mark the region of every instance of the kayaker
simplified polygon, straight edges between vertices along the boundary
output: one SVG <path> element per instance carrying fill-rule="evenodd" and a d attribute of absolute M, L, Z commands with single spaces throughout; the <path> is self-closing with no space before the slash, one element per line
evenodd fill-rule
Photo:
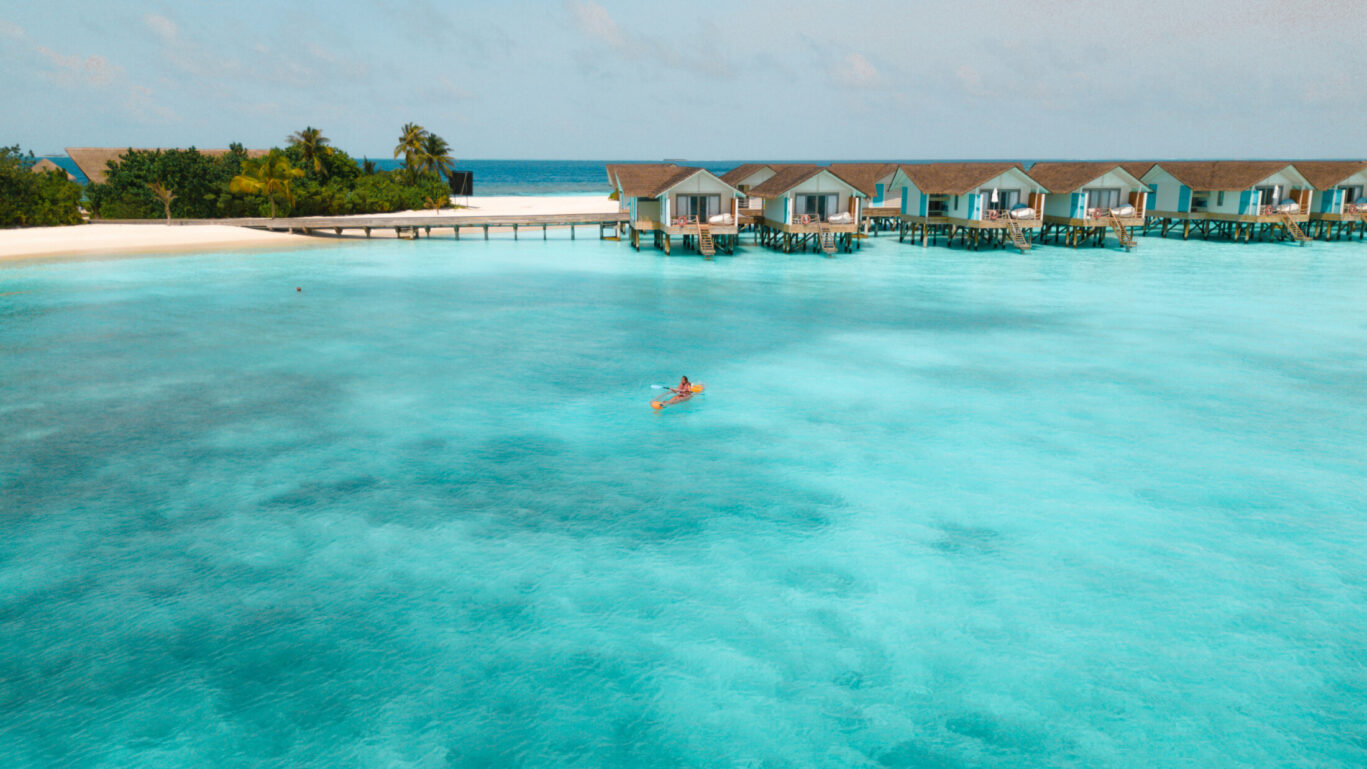
<path fill-rule="evenodd" d="M 687 377 L 682 375 L 681 381 L 678 387 L 673 389 L 672 391 L 680 395 L 692 393 L 692 386 Z"/>

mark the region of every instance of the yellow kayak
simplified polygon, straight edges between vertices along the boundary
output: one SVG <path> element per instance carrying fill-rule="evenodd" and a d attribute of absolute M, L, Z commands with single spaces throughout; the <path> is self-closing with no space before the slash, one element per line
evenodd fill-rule
<path fill-rule="evenodd" d="M 685 402 L 692 398 L 695 394 L 703 392 L 704 388 L 703 384 L 691 383 L 691 391 L 677 394 L 673 397 L 664 401 L 651 401 L 652 408 L 659 410 L 667 406 L 674 405 Z"/>

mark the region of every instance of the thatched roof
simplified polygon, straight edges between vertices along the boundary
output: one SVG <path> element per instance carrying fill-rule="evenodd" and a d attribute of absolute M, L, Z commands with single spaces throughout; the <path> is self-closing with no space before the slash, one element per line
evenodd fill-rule
<path fill-rule="evenodd" d="M 900 166 L 900 170 L 904 173 L 922 194 L 936 194 L 959 195 L 971 192 L 996 177 L 1013 169 L 1024 171 L 1020 163 L 1004 162 L 989 163 L 978 162 L 974 163 L 944 163 L 910 164 Z M 1026 174 L 1028 179 L 1034 179 Z"/>
<path fill-rule="evenodd" d="M 1231 190 L 1246 189 L 1287 168 L 1290 164 L 1284 161 L 1175 161 L 1156 163 L 1184 185 L 1194 190 Z"/>
<path fill-rule="evenodd" d="M 1299 161 L 1294 163 L 1295 168 L 1309 181 L 1312 187 L 1321 190 L 1330 189 L 1343 182 L 1352 176 L 1367 169 L 1367 161 Z"/>
<path fill-rule="evenodd" d="M 892 174 L 897 170 L 897 165 L 893 163 L 831 163 L 828 168 L 868 196 L 873 197 L 877 191 L 876 186 L 879 181 Z"/>
<path fill-rule="evenodd" d="M 1120 163 L 1121 167 L 1135 177 L 1142 180 L 1143 176 L 1149 172 L 1156 163 L 1151 161 L 1129 161 Z"/>
<path fill-rule="evenodd" d="M 1028 175 L 1052 193 L 1069 193 L 1077 190 L 1100 177 L 1117 170 L 1131 177 L 1136 186 L 1143 186 L 1139 178 L 1121 164 L 1113 162 L 1039 162 L 1031 166 Z"/>
<path fill-rule="evenodd" d="M 76 177 L 48 158 L 43 158 L 33 165 L 30 170 L 34 173 L 48 173 L 54 171 L 62 171 L 70 181 L 75 181 Z"/>
<path fill-rule="evenodd" d="M 824 172 L 829 173 L 838 180 L 850 186 L 856 193 L 863 194 L 861 190 L 847 178 L 828 167 L 807 164 L 775 166 L 776 172 L 774 176 L 753 188 L 750 192 L 751 196 L 769 199 L 781 197 L 795 187 Z"/>
<path fill-rule="evenodd" d="M 625 197 L 650 198 L 657 197 L 666 191 L 698 173 L 710 173 L 699 167 L 678 166 L 673 164 L 608 164 L 607 169 L 608 176 L 615 189 L 620 189 Z"/>
<path fill-rule="evenodd" d="M 121 156 L 132 150 L 152 152 L 178 148 L 122 148 L 66 148 L 66 152 L 91 183 L 102 183 L 106 180 L 109 162 L 117 163 Z M 197 149 L 202 155 L 219 156 L 229 153 L 229 149 Z M 268 150 L 260 149 L 246 150 L 248 157 L 255 158 L 268 154 Z"/>
<path fill-rule="evenodd" d="M 773 166 L 766 164 L 747 163 L 736 167 L 719 177 L 725 182 L 734 186 L 755 172 L 767 168 L 773 168 Z"/>

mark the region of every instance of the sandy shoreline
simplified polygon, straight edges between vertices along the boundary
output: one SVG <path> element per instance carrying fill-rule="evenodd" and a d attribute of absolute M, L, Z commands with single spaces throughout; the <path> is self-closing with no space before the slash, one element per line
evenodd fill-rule
<path fill-rule="evenodd" d="M 318 235 L 309 236 L 257 230 L 229 225 L 204 224 L 168 226 L 154 222 L 146 224 L 116 224 L 98 223 L 65 227 L 52 227 L 0 230 L 0 263 L 30 259 L 125 254 L 193 252 L 234 248 L 281 248 L 323 246 L 355 239 Z M 592 214 L 617 212 L 618 204 L 605 196 L 497 196 L 457 198 L 455 202 L 469 207 L 443 210 L 439 216 L 455 219 L 466 217 L 545 214 Z M 432 211 L 411 211 L 366 216 L 398 217 L 408 215 L 433 216 Z"/>

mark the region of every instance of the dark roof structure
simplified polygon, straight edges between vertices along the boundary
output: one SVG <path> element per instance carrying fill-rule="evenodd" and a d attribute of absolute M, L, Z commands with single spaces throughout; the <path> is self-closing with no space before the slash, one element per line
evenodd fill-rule
<path fill-rule="evenodd" d="M 968 162 L 964 163 L 937 163 L 900 165 L 900 169 L 911 181 L 922 194 L 936 194 L 959 195 L 971 192 L 992 179 L 1015 168 L 1025 174 L 1020 163 L 1004 162 Z M 1028 179 L 1034 179 L 1027 174 Z"/>

